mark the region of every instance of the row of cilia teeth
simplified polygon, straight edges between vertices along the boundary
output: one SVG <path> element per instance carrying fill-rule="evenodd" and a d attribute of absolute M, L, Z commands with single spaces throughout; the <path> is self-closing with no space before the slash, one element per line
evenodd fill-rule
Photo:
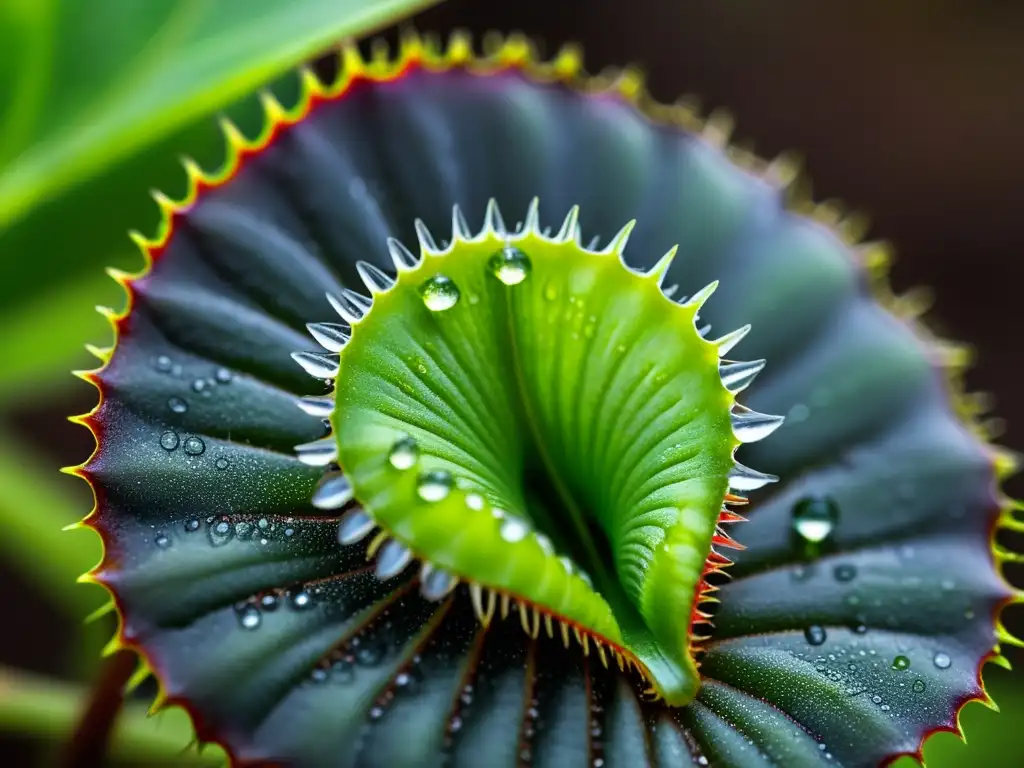
<path fill-rule="evenodd" d="M 494 200 L 488 202 L 483 227 L 474 237 L 458 205 L 453 208 L 451 242 L 440 248 L 422 221 L 415 221 L 420 253 L 418 257 L 393 237 L 386 242 L 397 273 L 416 269 L 424 257 L 449 255 L 460 242 L 478 242 L 494 237 L 502 238 L 509 245 L 532 235 L 555 243 L 574 242 L 584 251 L 602 255 L 615 254 L 625 263 L 623 251 L 635 222 L 628 223 L 612 238 L 604 249 L 599 251 L 596 238 L 585 248 L 580 245 L 579 208 L 573 206 L 555 236 L 539 225 L 539 203 L 536 198 L 530 203 L 525 220 L 509 231 Z M 292 352 L 293 357 L 312 377 L 331 382 L 340 371 L 340 353 L 351 337 L 352 326 L 362 321 L 372 308 L 373 296 L 393 288 L 396 279 L 374 266 L 361 260 L 356 267 L 370 294 L 370 298 L 348 288 L 327 298 L 344 323 L 311 323 L 306 327 L 323 350 Z M 765 360 L 742 362 L 723 359 L 751 330 L 748 324 L 714 341 L 720 356 L 719 373 L 723 384 L 733 395 L 747 388 L 765 365 Z M 736 403 L 731 416 L 733 432 L 740 443 L 756 442 L 773 433 L 783 423 L 783 417 L 757 413 Z M 380 532 L 369 547 L 369 556 L 377 555 L 376 574 L 381 579 L 391 578 L 405 569 L 414 556 L 405 545 Z M 354 494 L 350 482 L 339 472 L 327 472 L 314 493 L 312 504 L 320 509 L 339 509 L 352 501 Z M 339 521 L 339 542 L 345 545 L 359 542 L 377 526 L 368 512 L 357 507 L 346 512 Z M 299 460 L 309 465 L 326 467 L 337 462 L 337 443 L 332 433 L 322 438 L 295 447 Z M 428 599 L 440 600 L 452 591 L 458 583 L 457 577 L 423 562 L 420 575 L 421 590 Z M 778 479 L 735 462 L 729 474 L 729 488 L 739 492 L 752 491 Z M 309 415 L 326 418 L 332 414 L 335 402 L 331 396 L 301 397 L 296 404 Z M 673 247 L 646 273 L 662 282 L 677 251 Z M 690 297 L 677 300 L 700 309 L 717 287 L 715 282 Z M 669 298 L 678 290 L 676 285 L 661 290 Z M 494 612 L 481 609 L 476 612 L 487 621 Z M 706 325 L 697 331 L 704 337 L 711 328 Z"/>

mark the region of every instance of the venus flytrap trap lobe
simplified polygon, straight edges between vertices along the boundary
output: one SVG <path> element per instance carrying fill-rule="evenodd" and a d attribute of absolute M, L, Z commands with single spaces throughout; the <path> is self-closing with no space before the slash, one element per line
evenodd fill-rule
<path fill-rule="evenodd" d="M 774 479 L 733 462 L 737 445 L 763 439 L 783 420 L 734 405 L 730 385 L 745 384 L 762 363 L 719 362 L 738 336 L 711 343 L 698 335 L 696 315 L 715 289 L 714 283 L 680 304 L 659 291 L 677 249 L 673 248 L 643 275 L 628 268 L 624 251 L 631 222 L 602 251 L 582 247 L 575 207 L 552 237 L 540 231 L 538 201 L 533 200 L 519 229 L 508 231 L 493 199 L 475 236 L 458 207 L 453 209 L 450 241 L 443 249 L 419 222 L 419 258 L 395 240 L 390 243 L 396 278 L 362 261 L 356 264 L 370 297 L 349 290 L 329 300 L 346 324 L 330 335 L 317 323 L 309 331 L 327 352 L 293 352 L 303 369 L 319 379 L 335 379 L 334 437 L 298 447 L 303 460 L 338 461 L 342 471 L 325 474 L 313 496 L 314 507 L 337 510 L 357 501 L 340 523 L 339 540 L 349 544 L 381 527 L 370 547 L 380 579 L 392 579 L 414 558 L 422 563 L 424 594 L 440 600 L 460 581 L 468 584 L 479 620 L 490 623 L 500 599 L 504 618 L 510 603 L 518 606 L 524 631 L 536 638 L 543 617 L 548 635 L 573 633 L 607 665 L 608 657 L 642 671 L 652 693 L 674 705 L 690 703 L 699 686 L 690 625 L 710 620 L 699 608 L 711 586 L 703 577 L 729 563 L 716 548 L 739 548 L 720 526 L 740 518 L 722 507 L 728 490 L 751 491 Z M 635 451 L 633 441 L 642 434 L 656 435 Z"/>
<path fill-rule="evenodd" d="M 139 275 L 115 276 L 129 294 L 128 310 L 111 318 L 118 342 L 85 377 L 100 389 L 101 403 L 79 421 L 98 437 L 95 454 L 74 472 L 91 482 L 97 505 L 85 522 L 104 539 L 104 561 L 84 578 L 110 590 L 122 625 L 109 647 L 137 649 L 162 686 L 155 707 L 180 703 L 192 714 L 200 739 L 220 742 L 238 764 L 357 765 L 517 765 L 871 765 L 919 750 L 934 729 L 956 730 L 964 702 L 986 700 L 979 667 L 1015 639 L 998 623 L 999 610 L 1017 598 L 997 570 L 1017 554 L 990 546 L 993 527 L 1020 527 L 997 485 L 1013 463 L 985 441 L 976 406 L 960 392 L 963 353 L 931 336 L 884 285 L 884 249 L 857 245 L 854 221 L 813 203 L 786 160 L 764 162 L 729 145 L 727 121 L 651 102 L 635 72 L 588 78 L 572 49 L 539 63 L 524 38 L 489 39 L 484 58 L 456 35 L 443 53 L 432 40 L 407 37 L 395 61 L 343 48 L 339 78 L 325 85 L 303 71 L 303 100 L 289 111 L 268 96 L 266 130 L 251 141 L 225 122 L 230 159 L 215 176 L 187 164 L 191 194 L 179 203 L 156 194 L 166 220 L 156 241 L 137 237 L 147 261 Z M 748 398 L 757 411 L 795 414 L 776 437 L 743 447 L 743 461 L 784 477 L 780 488 L 758 493 L 738 534 L 746 548 L 722 579 L 732 507 L 771 477 L 734 463 L 732 450 L 779 425 L 732 402 L 765 366 L 773 363 Z M 643 411 L 644 396 L 673 362 L 687 379 L 676 403 Z M 676 433 L 700 423 L 693 456 L 658 448 Z M 521 227 L 506 228 L 491 197 L 507 212 L 529 211 Z M 750 363 L 719 359 L 747 336 Z M 626 234 L 634 271 L 619 262 Z M 716 297 L 697 289 L 721 280 Z"/>

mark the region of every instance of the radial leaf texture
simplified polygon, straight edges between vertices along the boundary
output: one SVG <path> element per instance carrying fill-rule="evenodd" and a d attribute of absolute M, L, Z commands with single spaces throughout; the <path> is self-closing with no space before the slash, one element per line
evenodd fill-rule
<path fill-rule="evenodd" d="M 1012 599 L 989 540 L 1001 518 L 1000 455 L 982 439 L 956 386 L 956 356 L 905 316 L 881 285 L 876 247 L 854 245 L 843 221 L 792 195 L 790 168 L 724 148 L 723 123 L 650 102 L 633 74 L 587 80 L 572 51 L 540 64 L 518 37 L 496 43 L 485 59 L 456 37 L 443 55 L 411 39 L 394 62 L 343 51 L 338 81 L 325 86 L 305 72 L 305 99 L 290 112 L 268 99 L 268 130 L 250 142 L 225 125 L 233 161 L 209 177 L 190 165 L 194 194 L 177 204 L 160 198 L 168 223 L 156 241 L 140 240 L 149 262 L 138 276 L 117 275 L 130 294 L 128 311 L 113 318 L 119 341 L 95 373 L 101 404 L 81 420 L 97 435 L 97 452 L 77 471 L 92 483 L 98 504 L 87 522 L 104 538 L 105 558 L 88 577 L 109 587 L 123 621 L 116 644 L 138 649 L 158 677 L 167 700 L 188 706 L 202 738 L 223 742 L 238 762 L 278 761 L 304 766 L 874 765 L 900 753 L 916 753 L 928 732 L 954 728 L 963 702 L 984 697 L 979 668 L 998 651 L 994 617 Z M 740 408 L 733 399 L 761 370 L 769 362 Z M 724 547 L 746 546 L 727 573 Z"/>

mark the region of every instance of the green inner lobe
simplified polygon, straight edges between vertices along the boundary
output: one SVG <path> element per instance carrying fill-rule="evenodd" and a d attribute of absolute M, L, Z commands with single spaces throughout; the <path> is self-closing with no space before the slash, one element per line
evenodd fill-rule
<path fill-rule="evenodd" d="M 700 303 L 677 304 L 660 292 L 659 274 L 638 275 L 621 262 L 619 240 L 600 253 L 579 246 L 573 215 L 558 237 L 545 237 L 531 223 L 514 235 L 489 226 L 477 236 L 457 235 L 444 251 L 425 245 L 419 264 L 400 270 L 395 285 L 375 293 L 371 311 L 353 325 L 352 337 L 342 351 L 333 419 L 341 463 L 359 501 L 381 527 L 424 560 L 463 579 L 528 602 L 628 651 L 642 663 L 655 691 L 672 704 L 686 704 L 697 693 L 698 675 L 689 650 L 690 617 L 728 482 L 736 442 L 729 419 L 734 397 L 719 380 L 717 347 L 697 334 L 694 319 Z"/>

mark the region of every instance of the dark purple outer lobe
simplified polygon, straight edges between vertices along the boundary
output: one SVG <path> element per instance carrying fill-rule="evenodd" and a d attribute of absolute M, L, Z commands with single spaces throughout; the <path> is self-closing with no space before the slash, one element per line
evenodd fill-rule
<path fill-rule="evenodd" d="M 850 250 L 824 227 L 784 211 L 779 190 L 731 164 L 721 152 L 677 128 L 653 126 L 622 98 L 533 83 L 518 70 L 488 76 L 413 71 L 390 83 L 361 83 L 336 102 L 324 103 L 176 221 L 172 236 L 149 274 L 134 283 L 134 303 L 110 365 L 101 373 L 100 449 L 87 468 L 100 502 L 95 522 L 109 545 L 101 576 L 119 598 L 127 640 L 143 648 L 173 700 L 188 702 L 204 737 L 223 741 L 239 760 L 278 759 L 305 766 L 451 765 L 632 766 L 873 765 L 895 753 L 916 751 L 927 730 L 951 726 L 961 701 L 981 694 L 977 666 L 994 643 L 991 615 L 1010 593 L 993 566 L 988 537 L 998 511 L 993 465 L 986 449 L 952 414 L 944 374 L 929 362 L 924 343 L 874 302 Z M 650 265 L 675 242 L 681 249 L 666 283 L 679 282 L 684 295 L 717 278 L 722 286 L 703 314 L 719 335 L 749 322 L 754 329 L 736 353 L 770 361 L 745 402 L 758 411 L 789 414 L 789 422 L 769 440 L 741 450 L 740 461 L 783 476 L 782 486 L 754 498 L 750 521 L 731 531 L 749 548 L 736 558 L 702 668 L 708 678 L 696 704 L 676 711 L 641 701 L 631 680 L 545 638 L 531 642 L 514 617 L 481 630 L 461 590 L 449 604 L 427 604 L 416 593 L 413 569 L 384 584 L 367 572 L 362 547 L 339 548 L 334 526 L 307 502 L 319 471 L 296 462 L 291 446 L 324 435 L 324 426 L 294 406 L 294 394 L 315 394 L 317 386 L 288 355 L 313 346 L 302 325 L 333 318 L 323 293 L 358 284 L 354 264 L 360 258 L 390 269 L 385 240 L 390 234 L 414 246 L 413 219 L 420 216 L 439 238 L 448 236 L 453 202 L 478 226 L 488 198 L 494 196 L 512 225 L 536 194 L 544 223 L 556 226 L 572 204 L 580 204 L 584 236 L 606 239 L 631 218 L 638 219 L 627 252 L 636 266 Z M 792 531 L 793 507 L 807 497 L 828 497 L 840 510 L 834 535 L 810 563 Z"/>

